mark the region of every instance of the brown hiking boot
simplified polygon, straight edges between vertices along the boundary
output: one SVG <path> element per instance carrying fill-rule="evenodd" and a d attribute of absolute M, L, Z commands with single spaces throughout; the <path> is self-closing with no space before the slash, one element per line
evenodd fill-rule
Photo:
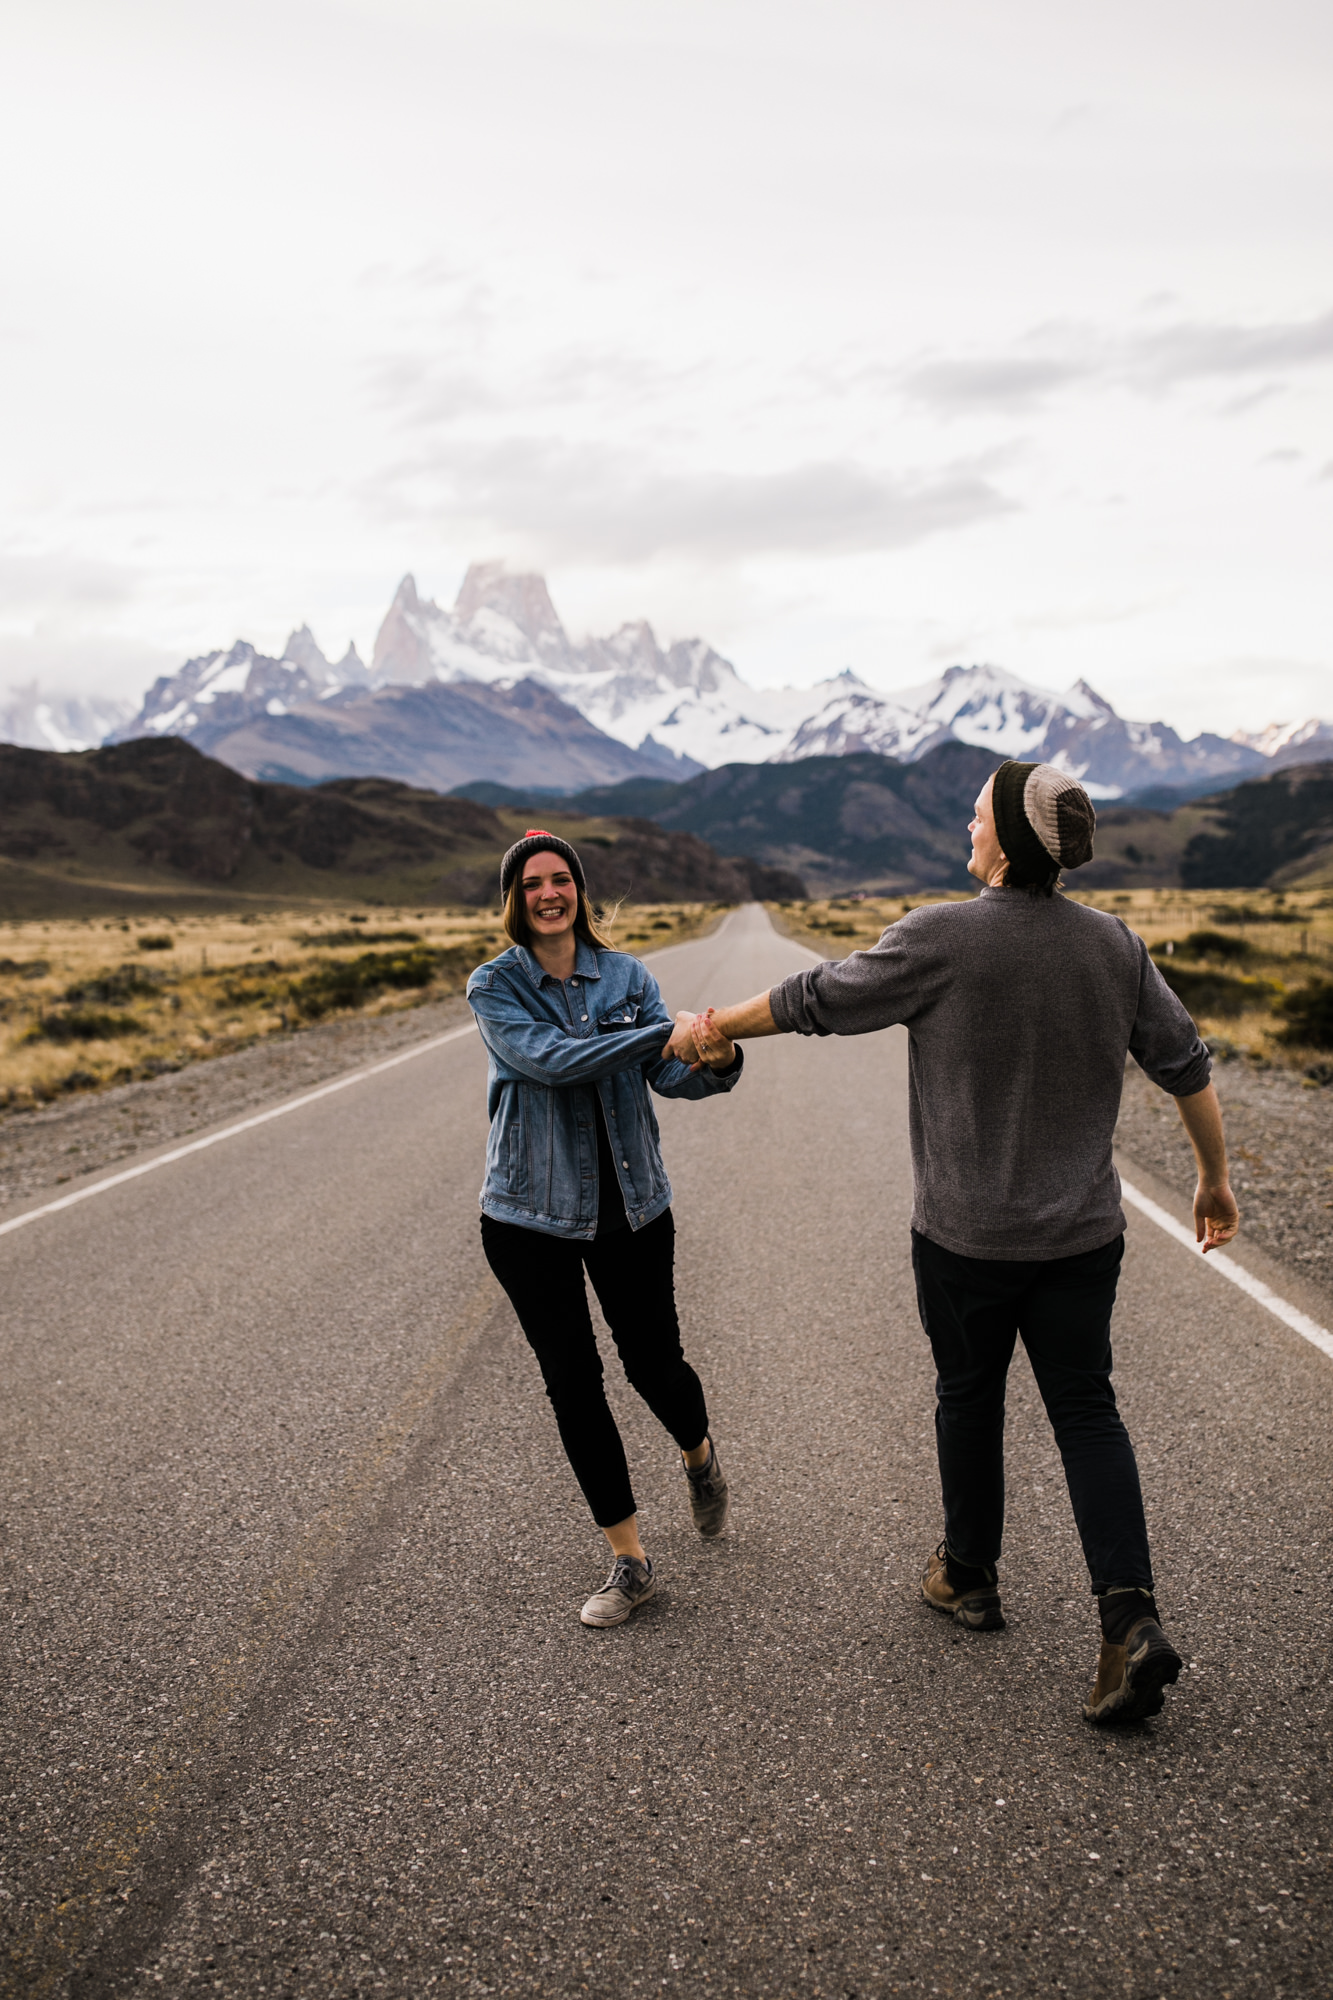
<path fill-rule="evenodd" d="M 929 1559 L 922 1581 L 922 1593 L 927 1603 L 952 1617 L 959 1623 L 972 1630 L 1004 1630 L 1005 1625 L 997 1583 L 956 1593 L 948 1580 L 945 1546 L 943 1541 Z"/>
<path fill-rule="evenodd" d="M 1154 1618 L 1145 1616 L 1131 1625 L 1123 1645 L 1113 1645 L 1103 1637 L 1096 1680 L 1089 1701 L 1083 1708 L 1084 1717 L 1093 1724 L 1132 1723 L 1160 1713 L 1164 1705 L 1163 1687 L 1176 1683 L 1183 1663 Z"/>

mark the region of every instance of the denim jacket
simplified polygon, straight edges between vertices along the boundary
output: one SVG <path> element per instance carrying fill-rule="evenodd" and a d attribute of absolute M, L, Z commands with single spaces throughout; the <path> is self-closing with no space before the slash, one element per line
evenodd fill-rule
<path fill-rule="evenodd" d="M 599 1195 L 595 1092 L 603 1111 L 631 1229 L 639 1230 L 662 1214 L 672 1201 L 648 1086 L 663 1096 L 698 1099 L 724 1094 L 740 1079 L 742 1060 L 724 1077 L 660 1055 L 674 1025 L 655 980 L 640 960 L 625 953 L 596 949 L 578 940 L 575 972 L 566 982 L 555 979 L 520 945 L 473 971 L 466 992 L 489 1054 L 488 1103 L 490 1126 L 481 1208 L 491 1218 L 571 1239 L 591 1239 L 596 1233 Z"/>

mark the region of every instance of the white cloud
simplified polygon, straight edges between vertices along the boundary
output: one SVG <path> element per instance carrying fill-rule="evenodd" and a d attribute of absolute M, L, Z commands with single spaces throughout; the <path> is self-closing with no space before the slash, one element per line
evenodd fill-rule
<path fill-rule="evenodd" d="M 719 470 L 671 471 L 615 447 L 506 437 L 486 444 L 458 440 L 421 460 L 409 461 L 372 484 L 373 503 L 401 522 L 425 516 L 463 539 L 515 546 L 531 560 L 637 564 L 685 554 L 709 566 L 775 553 L 810 556 L 893 549 L 1002 515 L 1013 506 L 988 479 L 969 467 L 898 476 L 847 462 L 810 463 L 768 473 L 742 474 Z"/>
<path fill-rule="evenodd" d="M 980 410 L 1025 411 L 1059 393 L 1087 385 L 1117 385 L 1154 393 L 1195 382 L 1260 374 L 1271 376 L 1333 364 L 1333 310 L 1293 321 L 1250 324 L 1183 322 L 1141 334 L 1118 336 L 1087 325 L 1038 330 L 1009 350 L 971 357 L 928 361 L 905 370 L 900 381 L 907 396 L 946 412 Z M 1271 383 L 1230 409 L 1253 407 L 1258 397 L 1277 392 Z"/>

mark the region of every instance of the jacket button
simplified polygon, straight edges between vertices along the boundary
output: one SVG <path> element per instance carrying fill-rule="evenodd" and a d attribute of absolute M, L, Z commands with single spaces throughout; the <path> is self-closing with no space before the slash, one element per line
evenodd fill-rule
<path fill-rule="evenodd" d="M 622 1160 L 622 1168 L 628 1171 L 628 1160 Z"/>

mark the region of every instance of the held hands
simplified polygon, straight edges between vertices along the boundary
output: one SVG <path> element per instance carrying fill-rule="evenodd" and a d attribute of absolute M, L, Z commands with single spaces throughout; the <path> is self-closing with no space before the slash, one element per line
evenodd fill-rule
<path fill-rule="evenodd" d="M 677 1013 L 675 1029 L 662 1052 L 664 1058 L 673 1057 L 688 1064 L 693 1072 L 704 1066 L 727 1068 L 735 1058 L 735 1045 L 716 1028 L 713 1021 L 714 1010 L 710 1008 L 698 1015 L 683 1011 Z"/>
<path fill-rule="evenodd" d="M 697 1017 L 694 1026 L 694 1041 L 701 1059 L 708 1067 L 727 1068 L 734 1062 L 736 1054 L 735 1043 L 723 1034 L 716 1025 L 714 1009 L 710 1007 Z"/>

